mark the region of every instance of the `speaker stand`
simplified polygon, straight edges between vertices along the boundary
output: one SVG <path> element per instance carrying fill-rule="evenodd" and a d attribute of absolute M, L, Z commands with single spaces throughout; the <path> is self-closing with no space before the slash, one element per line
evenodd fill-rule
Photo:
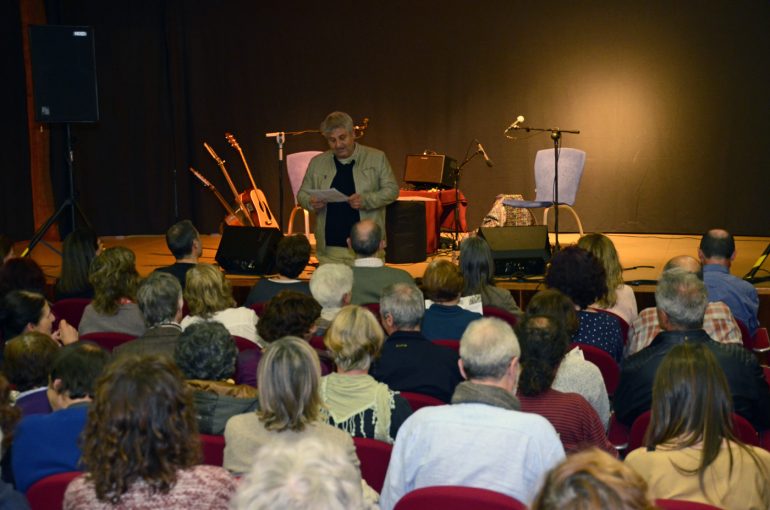
<path fill-rule="evenodd" d="M 76 210 L 85 224 L 93 230 L 92 226 L 83 212 L 75 197 L 74 184 L 74 153 L 71 132 L 71 127 L 70 123 L 65 123 L 65 133 L 67 153 L 68 192 L 68 196 L 53 215 L 47 219 L 37 232 L 33 236 L 29 244 L 22 253 L 21 257 L 27 257 L 35 247 L 43 238 L 52 225 L 59 220 L 61 215 L 69 208 L 71 225 L 73 231 L 76 227 L 76 218 L 75 214 Z"/>

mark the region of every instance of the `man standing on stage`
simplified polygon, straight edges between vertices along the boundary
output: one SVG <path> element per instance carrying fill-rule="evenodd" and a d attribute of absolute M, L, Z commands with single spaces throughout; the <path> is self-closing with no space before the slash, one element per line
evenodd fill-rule
<path fill-rule="evenodd" d="M 320 125 L 321 132 L 328 142 L 330 149 L 312 159 L 297 197 L 301 206 L 316 213 L 315 235 L 316 239 L 316 253 L 320 263 L 334 262 L 352 264 L 354 255 L 347 245 L 347 239 L 353 225 L 363 219 L 372 219 L 385 231 L 385 207 L 398 197 L 398 186 L 387 158 L 382 151 L 356 143 L 353 122 L 350 116 L 343 112 L 331 112 Z M 326 190 L 334 188 L 349 197 L 345 202 L 327 202 L 311 195 L 310 190 Z"/>

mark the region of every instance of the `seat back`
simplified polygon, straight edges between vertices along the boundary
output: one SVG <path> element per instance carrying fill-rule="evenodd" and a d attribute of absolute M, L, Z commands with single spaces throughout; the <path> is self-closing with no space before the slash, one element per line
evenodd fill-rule
<path fill-rule="evenodd" d="M 138 337 L 137 336 L 124 333 L 112 332 L 94 332 L 91 333 L 80 335 L 79 339 L 94 342 L 107 351 L 112 352 L 114 348 L 115 348 Z"/>
<path fill-rule="evenodd" d="M 200 438 L 203 456 L 203 464 L 218 466 L 223 466 L 223 456 L 225 444 L 225 440 L 223 435 L 218 435 L 200 434 Z"/>
<path fill-rule="evenodd" d="M 483 315 L 486 317 L 493 317 L 498 318 L 505 321 L 509 323 L 512 328 L 516 326 L 518 319 L 515 315 L 511 313 L 506 310 L 493 306 L 488 306 L 484 305 L 483 308 Z"/>
<path fill-rule="evenodd" d="M 396 510 L 422 510 L 426 509 L 459 510 L 475 509 L 488 510 L 524 510 L 528 509 L 523 503 L 507 495 L 486 489 L 455 486 L 436 486 L 420 488 L 408 493 L 397 502 L 394 508 Z"/>
<path fill-rule="evenodd" d="M 748 349 L 753 349 L 754 344 L 753 342 L 753 338 L 748 328 L 744 322 L 737 318 L 735 318 L 735 321 L 738 325 L 741 332 L 742 340 L 744 347 Z"/>
<path fill-rule="evenodd" d="M 377 492 L 381 492 L 388 467 L 392 451 L 392 445 L 385 442 L 373 439 L 354 437 L 353 440 L 356 448 L 356 452 L 360 462 L 362 478 Z"/>
<path fill-rule="evenodd" d="M 431 340 L 431 342 L 442 347 L 448 348 L 454 350 L 459 353 L 460 341 L 451 339 L 437 339 L 435 340 Z"/>
<path fill-rule="evenodd" d="M 295 205 L 297 202 L 296 198 L 299 190 L 304 179 L 310 160 L 317 155 L 323 153 L 319 151 L 305 151 L 289 154 L 287 155 L 286 160 L 287 171 L 293 195 L 295 199 Z"/>
<path fill-rule="evenodd" d="M 62 508 L 64 494 L 68 485 L 71 481 L 83 473 L 76 471 L 60 473 L 46 477 L 36 482 L 28 488 L 26 495 L 31 510 L 61 510 Z"/>
<path fill-rule="evenodd" d="M 252 349 L 259 349 L 259 345 L 246 338 L 234 335 L 231 336 L 237 347 L 239 352 L 241 352 Z"/>
<path fill-rule="evenodd" d="M 55 321 L 53 327 L 54 331 L 58 329 L 59 323 L 62 319 L 66 320 L 68 324 L 77 329 L 83 314 L 85 308 L 91 301 L 91 299 L 83 298 L 70 298 L 68 299 L 62 299 L 52 304 L 51 310 L 55 317 Z"/>
<path fill-rule="evenodd" d="M 609 353 L 597 347 L 590 345 L 580 343 L 576 343 L 583 353 L 585 359 L 596 365 L 599 369 L 602 375 L 608 395 L 611 397 L 617 388 L 619 382 L 620 370 L 618 363 L 612 357 Z"/>
<path fill-rule="evenodd" d="M 573 206 L 582 175 L 586 156 L 585 152 L 577 149 L 567 148 L 560 148 L 558 164 L 559 170 L 559 203 Z M 553 188 L 554 180 L 554 148 L 537 151 L 535 162 L 536 201 L 554 202 Z"/>
<path fill-rule="evenodd" d="M 656 507 L 665 510 L 720 510 L 720 507 L 713 506 L 708 504 L 698 502 L 670 499 L 656 499 L 655 502 Z"/>
<path fill-rule="evenodd" d="M 402 391 L 398 393 L 405 399 L 406 399 L 413 411 L 417 411 L 423 407 L 444 405 L 446 403 L 432 396 L 419 393 Z"/>

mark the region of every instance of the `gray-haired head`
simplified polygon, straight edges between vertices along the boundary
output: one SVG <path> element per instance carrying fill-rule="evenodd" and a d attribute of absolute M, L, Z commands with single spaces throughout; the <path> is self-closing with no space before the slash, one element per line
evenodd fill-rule
<path fill-rule="evenodd" d="M 672 327 L 676 329 L 698 329 L 702 327 L 703 319 L 708 302 L 707 292 L 704 283 L 694 274 L 685 269 L 679 268 L 672 268 L 662 274 L 657 284 L 655 295 L 657 308 L 665 313 Z"/>
<path fill-rule="evenodd" d="M 341 128 L 350 133 L 354 133 L 354 124 L 352 118 L 346 112 L 335 111 L 327 115 L 320 125 L 320 132 L 325 136 L 329 134 L 336 129 Z"/>
<path fill-rule="evenodd" d="M 351 249 L 359 256 L 368 257 L 374 256 L 380 248 L 380 244 L 382 240 L 382 229 L 377 223 L 372 220 L 362 220 L 353 225 L 351 229 L 350 236 Z"/>
<path fill-rule="evenodd" d="M 163 272 L 157 271 L 150 274 L 139 286 L 137 293 L 137 303 L 149 328 L 165 322 L 175 321 L 182 299 L 182 289 L 178 280 L 170 274 Z"/>
<path fill-rule="evenodd" d="M 352 291 L 353 281 L 353 271 L 348 265 L 330 263 L 320 265 L 312 274 L 309 285 L 312 295 L 323 308 L 335 308 L 343 306 L 343 300 L 344 296 Z"/>
<path fill-rule="evenodd" d="M 465 373 L 470 380 L 476 379 L 499 380 L 503 378 L 513 359 L 519 357 L 521 352 L 519 343 L 516 335 L 508 323 L 495 318 L 483 318 L 471 322 L 466 329 L 460 341 L 460 355 Z"/>
<path fill-rule="evenodd" d="M 413 329 L 419 325 L 425 312 L 425 303 L 423 294 L 417 286 L 409 283 L 394 283 L 384 288 L 381 295 L 380 302 L 380 315 L 384 318 L 390 315 L 393 320 L 393 326 L 398 330 L 402 329 L 407 330 Z"/>

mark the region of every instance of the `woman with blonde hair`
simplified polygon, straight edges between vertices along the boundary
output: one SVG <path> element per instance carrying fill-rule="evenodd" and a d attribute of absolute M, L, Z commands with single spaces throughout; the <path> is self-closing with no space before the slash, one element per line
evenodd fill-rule
<path fill-rule="evenodd" d="M 577 246 L 591 253 L 600 262 L 604 269 L 607 288 L 606 293 L 597 300 L 591 307 L 605 310 L 616 314 L 629 324 L 638 316 L 638 310 L 635 295 L 630 286 L 624 284 L 619 256 L 611 239 L 600 233 L 586 234 L 578 240 Z"/>
<path fill-rule="evenodd" d="M 645 447 L 636 449 L 627 456 L 625 462 L 646 480 L 655 498 L 696 501 L 725 508 L 750 510 L 770 508 L 770 452 L 744 444 L 737 438 L 732 425 L 732 398 L 725 374 L 711 350 L 705 344 L 685 342 L 672 348 L 660 364 L 654 381 L 650 424 L 645 435 Z"/>
<path fill-rule="evenodd" d="M 385 384 L 378 382 L 368 373 L 372 361 L 379 355 L 384 339 L 384 333 L 378 321 L 368 309 L 354 304 L 342 308 L 331 324 L 324 338 L 324 344 L 331 353 L 337 368 L 336 372 L 323 377 L 321 381 L 321 394 L 325 407 L 324 412 L 329 423 L 344 430 L 354 437 L 372 438 L 392 443 L 400 426 L 412 412 L 409 403 Z"/>
<path fill-rule="evenodd" d="M 187 271 L 184 295 L 190 314 L 182 320 L 181 327 L 184 329 L 191 324 L 205 320 L 213 320 L 221 323 L 227 328 L 231 335 L 241 337 L 257 343 L 257 336 L 256 325 L 259 318 L 251 308 L 237 307 L 230 285 L 222 271 L 210 264 L 197 264 Z"/>
<path fill-rule="evenodd" d="M 136 302 L 136 294 L 140 281 L 140 277 L 136 268 L 135 253 L 126 247 L 118 246 L 106 249 L 91 261 L 89 272 L 89 281 L 94 289 L 94 299 L 85 309 L 79 327 L 80 334 L 99 332 L 112 332 L 129 334 L 138 337 L 145 333 L 146 327 L 143 316 Z"/>

